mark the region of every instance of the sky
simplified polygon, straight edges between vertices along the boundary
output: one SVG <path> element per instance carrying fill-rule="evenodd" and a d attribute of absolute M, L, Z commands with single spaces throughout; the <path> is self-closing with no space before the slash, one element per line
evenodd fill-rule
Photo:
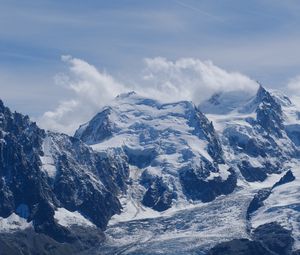
<path fill-rule="evenodd" d="M 66 115 L 86 106 L 82 113 L 82 118 L 73 122 L 88 120 L 94 112 L 118 93 L 132 89 L 146 92 L 161 99 L 172 91 L 171 96 L 176 100 L 180 94 L 183 99 L 197 101 L 220 89 L 231 90 L 235 87 L 242 89 L 255 87 L 252 81 L 257 81 L 270 88 L 290 88 L 295 92 L 300 85 L 300 2 L 295 0 L 251 0 L 247 1 L 233 0 L 117 0 L 106 1 L 102 0 L 23 0 L 0 0 L 0 81 L 1 99 L 12 109 L 27 114 L 49 128 L 59 125 L 63 127 L 65 123 L 57 121 L 57 118 L 64 119 Z M 58 128 L 56 129 L 71 133 L 74 127 L 65 130 Z M 159 89 L 162 93 L 156 93 Z"/>

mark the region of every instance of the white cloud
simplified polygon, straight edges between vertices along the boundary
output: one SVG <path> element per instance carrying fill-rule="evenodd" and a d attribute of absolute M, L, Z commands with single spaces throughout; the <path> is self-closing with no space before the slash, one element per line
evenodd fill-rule
<path fill-rule="evenodd" d="M 297 76 L 291 79 L 290 80 L 287 86 L 288 92 L 289 93 L 292 95 L 296 95 L 294 94 L 300 95 L 300 75 L 298 76 Z"/>
<path fill-rule="evenodd" d="M 291 100 L 296 106 L 300 107 L 300 75 L 299 75 L 295 77 L 291 79 L 290 79 L 285 89 L 285 90 L 287 94 Z"/>
<path fill-rule="evenodd" d="M 60 84 L 74 92 L 74 98 L 66 101 L 62 101 L 55 110 L 45 112 L 39 120 L 39 124 L 44 128 L 71 134 L 75 131 L 78 126 L 88 120 L 104 105 L 110 102 L 116 95 L 125 91 L 124 86 L 116 81 L 114 78 L 104 72 L 100 72 L 93 66 L 82 60 L 68 56 L 63 56 L 61 59 L 69 65 L 69 74 L 61 74 L 56 77 L 56 83 Z"/>
<path fill-rule="evenodd" d="M 184 58 L 173 62 L 160 57 L 150 59 L 146 59 L 146 68 L 144 77 L 147 88 L 142 90 L 163 100 L 183 100 L 181 99 L 191 100 L 197 104 L 211 96 L 214 93 L 221 91 L 236 91 L 240 90 L 252 92 L 256 91 L 258 87 L 257 83 L 246 76 L 236 72 L 228 72 L 216 66 L 210 61 L 203 61 L 191 58 Z"/>
<path fill-rule="evenodd" d="M 38 122 L 44 128 L 67 133 L 72 134 L 79 125 L 87 121 L 105 105 L 109 103 L 114 97 L 121 93 L 133 90 L 142 95 L 158 99 L 164 101 L 191 100 L 197 104 L 211 96 L 214 93 L 221 91 L 235 91 L 240 90 L 252 92 L 256 91 L 258 84 L 248 77 L 236 72 L 228 72 L 216 66 L 210 61 L 201 61 L 197 59 L 188 58 L 180 59 L 176 61 L 169 61 L 163 58 L 159 57 L 151 59 L 145 59 L 145 68 L 143 72 L 143 76 L 140 81 L 138 77 L 133 77 L 136 85 L 129 87 L 117 81 L 111 76 L 105 72 L 101 72 L 93 66 L 82 60 L 68 56 L 63 56 L 62 60 L 68 64 L 69 70 L 67 74 L 61 74 L 56 77 L 56 82 L 71 90 L 75 96 L 67 101 L 62 101 L 54 111 L 45 112 Z"/>

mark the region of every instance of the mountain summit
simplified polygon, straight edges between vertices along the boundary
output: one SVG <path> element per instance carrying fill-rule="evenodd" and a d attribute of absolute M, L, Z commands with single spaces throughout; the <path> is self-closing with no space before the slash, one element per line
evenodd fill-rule
<path fill-rule="evenodd" d="M 101 151 L 110 148 L 120 148 L 127 155 L 129 163 L 135 173 L 134 180 L 136 189 L 140 190 L 140 196 L 135 202 L 136 207 L 142 205 L 158 211 L 163 211 L 170 208 L 174 204 L 183 203 L 191 200 L 207 202 L 222 194 L 227 194 L 233 191 L 236 183 L 236 177 L 234 171 L 224 162 L 222 146 L 212 124 L 199 110 L 192 102 L 184 101 L 166 104 L 155 100 L 143 97 L 133 92 L 118 96 L 112 104 L 101 111 L 90 121 L 82 126 L 76 131 L 75 136 L 91 146 L 95 150 Z"/>

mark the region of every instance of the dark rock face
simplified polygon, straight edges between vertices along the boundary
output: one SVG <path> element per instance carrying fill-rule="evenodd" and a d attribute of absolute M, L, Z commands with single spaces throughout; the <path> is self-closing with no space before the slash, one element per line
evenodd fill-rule
<path fill-rule="evenodd" d="M 264 181 L 267 177 L 267 170 L 264 168 L 258 167 L 254 167 L 247 161 L 242 161 L 238 166 L 240 170 L 241 174 L 242 174 L 246 181 L 251 182 L 260 181 Z"/>
<path fill-rule="evenodd" d="M 271 193 L 271 189 L 266 188 L 266 189 L 259 190 L 259 191 L 254 197 L 250 203 L 247 210 L 247 219 L 250 219 L 250 214 L 257 210 L 264 205 L 263 202 L 264 201 L 269 197 Z"/>
<path fill-rule="evenodd" d="M 292 246 L 294 242 L 294 240 L 291 236 L 291 231 L 285 229 L 277 223 L 274 222 L 272 223 L 262 225 L 255 229 L 253 233 L 253 237 L 254 239 L 263 243 L 265 247 L 272 251 L 276 254 L 284 255 L 287 254 L 291 254 L 292 250 Z"/>
<path fill-rule="evenodd" d="M 188 114 L 189 118 L 189 125 L 194 128 L 194 129 L 193 133 L 200 138 L 205 137 L 208 142 L 208 152 L 215 162 L 220 164 L 224 163 L 222 146 L 212 123 L 207 118 L 198 108 L 194 107 L 194 109 Z"/>
<path fill-rule="evenodd" d="M 244 160 L 238 164 L 238 168 L 239 168 L 241 173 L 245 179 L 246 181 L 251 182 L 259 181 L 261 182 L 265 180 L 268 176 L 268 174 L 275 173 L 279 173 L 283 171 L 283 169 L 280 164 L 281 163 L 273 163 L 265 162 L 263 166 L 259 167 L 253 167 L 249 161 Z"/>
<path fill-rule="evenodd" d="M 26 205 L 26 213 L 19 215 L 24 217 L 29 221 L 33 221 L 37 232 L 44 232 L 60 241 L 65 241 L 68 235 L 68 231 L 64 227 L 57 225 L 53 218 L 54 214 L 55 206 L 59 206 L 60 204 L 52 189 L 46 174 L 40 170 L 41 162 L 39 157 L 43 155 L 42 146 L 42 142 L 46 135 L 44 130 L 38 128 L 35 123 L 30 122 L 29 118 L 18 113 L 11 113 L 9 109 L 3 106 L 2 101 L 0 107 L 1 120 L 0 127 L 1 131 L 0 160 L 0 177 L 1 175 L 0 190 L 1 195 L 0 202 L 0 216 L 5 218 L 14 212 L 20 214 L 18 207 L 22 204 Z"/>
<path fill-rule="evenodd" d="M 95 142 L 100 142 L 112 136 L 113 135 L 113 131 L 115 131 L 115 127 L 113 123 L 109 120 L 109 116 L 111 113 L 112 109 L 108 107 L 99 113 L 90 121 L 88 126 L 85 128 L 83 124 L 76 132 L 74 136 L 74 137 L 79 138 L 86 142 L 87 144 L 91 144 Z"/>
<path fill-rule="evenodd" d="M 210 250 L 207 255 L 259 255 L 275 255 L 272 252 L 267 250 L 261 243 L 257 241 L 253 241 L 246 239 L 237 239 L 219 244 Z"/>
<path fill-rule="evenodd" d="M 282 137 L 282 131 L 284 128 L 283 122 L 281 105 L 273 98 L 269 92 L 265 90 L 261 85 L 258 91 L 257 96 L 258 100 L 260 100 L 260 103 L 257 109 L 256 108 L 257 120 L 258 124 L 262 126 L 267 132 L 268 133 L 276 134 L 278 137 Z"/>
<path fill-rule="evenodd" d="M 27 219 L 28 222 L 32 221 L 36 232 L 43 233 L 60 242 L 73 242 L 74 238 L 70 230 L 58 224 L 54 218 L 56 208 L 63 207 L 70 211 L 77 211 L 89 219 L 97 226 L 103 230 L 111 216 L 120 212 L 121 206 L 117 196 L 121 192 L 126 192 L 126 181 L 129 175 L 126 155 L 112 150 L 106 153 L 97 153 L 77 139 L 65 135 L 47 132 L 41 129 L 26 116 L 17 113 L 13 113 L 0 102 L 0 216 L 5 218 L 14 212 Z M 43 144 L 44 140 L 48 140 L 55 171 L 55 176 L 50 176 L 43 168 L 41 159 L 44 155 Z"/>
<path fill-rule="evenodd" d="M 1 246 L 0 255 L 37 255 L 44 254 L 59 255 L 80 254 L 84 251 L 103 242 L 105 239 L 104 235 L 101 230 L 98 230 L 94 228 L 82 228 L 78 226 L 74 226 L 71 230 L 73 237 L 74 241 L 71 243 L 62 243 L 58 242 L 47 235 L 41 233 L 37 233 L 30 229 L 25 230 L 11 233 L 0 233 L 0 248 Z"/>
<path fill-rule="evenodd" d="M 41 148 L 43 139 L 45 136 L 45 132 L 37 127 L 35 123 L 30 122 L 29 118 L 18 113 L 11 113 L 9 109 L 3 106 L 1 101 L 0 108 L 0 113 L 1 117 L 0 128 L 1 137 L 0 146 L 0 177 L 1 175 L 0 188 L 1 195 L 0 214 L 1 217 L 8 217 L 11 213 L 15 211 L 19 204 L 28 204 L 30 213 L 28 217 L 35 219 L 34 208 L 40 202 L 44 200 L 54 203 L 57 202 L 52 192 L 46 176 L 40 169 L 41 163 L 39 157 L 43 153 Z"/>
<path fill-rule="evenodd" d="M 167 185 L 163 182 L 162 178 L 156 178 L 147 190 L 143 197 L 142 203 L 146 206 L 151 208 L 157 211 L 164 211 L 170 208 L 172 204 L 172 199 L 176 198 L 176 194 L 170 190 L 169 189 Z"/>
<path fill-rule="evenodd" d="M 155 149 L 156 148 L 152 148 L 143 150 L 135 150 L 130 148 L 126 146 L 124 146 L 124 151 L 126 154 L 128 158 L 128 163 L 130 164 L 138 167 L 141 168 L 149 166 L 156 157 L 157 157 L 158 153 Z"/>
<path fill-rule="evenodd" d="M 86 146 L 79 140 L 75 138 L 71 138 L 65 135 L 49 133 L 49 137 L 53 144 L 54 161 L 57 168 L 57 173 L 54 181 L 52 185 L 55 193 L 58 199 L 67 210 L 74 211 L 78 210 L 90 219 L 99 227 L 104 229 L 111 216 L 120 212 L 121 206 L 116 196 L 121 192 L 125 192 L 126 188 L 126 181 L 129 175 L 129 170 L 126 161 L 126 156 L 119 152 L 116 156 L 114 151 L 107 153 L 96 153 Z"/>
<path fill-rule="evenodd" d="M 250 255 L 254 254 L 263 255 L 292 255 L 292 246 L 294 242 L 293 238 L 291 236 L 291 232 L 285 229 L 275 222 L 267 224 L 262 225 L 255 229 L 252 236 L 253 240 L 243 239 L 237 239 L 227 242 L 222 243 L 217 245 L 208 252 L 208 255 Z"/>
<path fill-rule="evenodd" d="M 291 182 L 295 180 L 295 176 L 293 174 L 291 170 L 288 170 L 285 174 L 278 182 L 273 185 L 272 189 L 273 189 L 278 186 Z"/>
<path fill-rule="evenodd" d="M 209 202 L 213 200 L 218 196 L 224 194 L 229 194 L 233 191 L 236 186 L 237 178 L 234 169 L 229 169 L 230 174 L 225 181 L 218 177 L 211 180 L 204 179 L 208 176 L 203 176 L 204 172 L 203 169 L 197 170 L 199 169 L 189 169 L 187 170 L 181 171 L 180 176 L 180 180 L 184 189 L 184 191 L 188 199 L 197 200 L 204 202 Z"/>
<path fill-rule="evenodd" d="M 224 134 L 227 138 L 230 146 L 238 153 L 243 153 L 243 152 L 253 157 L 257 157 L 259 156 L 266 157 L 266 153 L 264 149 L 259 143 L 260 142 L 256 140 L 252 137 L 250 137 L 240 132 L 234 128 L 227 128 L 224 132 Z"/>
<path fill-rule="evenodd" d="M 37 204 L 33 210 L 34 212 L 34 218 L 30 218 L 28 219 L 29 221 L 33 220 L 34 224 L 34 228 L 37 233 L 43 233 L 54 239 L 59 242 L 63 243 L 64 242 L 73 242 L 74 240 L 74 236 L 72 236 L 71 231 L 65 227 L 62 226 L 57 223 L 54 218 L 54 214 L 55 214 L 53 206 L 49 202 L 44 200 Z"/>
<path fill-rule="evenodd" d="M 298 124 L 291 124 L 293 125 L 288 125 L 285 127 L 288 137 L 292 140 L 294 144 L 298 147 L 300 146 L 300 125 Z"/>
<path fill-rule="evenodd" d="M 291 182 L 295 180 L 295 178 L 291 170 L 288 170 L 285 174 L 279 181 L 274 184 L 272 188 L 266 188 L 258 191 L 258 192 L 254 197 L 250 203 L 247 210 L 247 219 L 250 219 L 252 213 L 254 212 L 264 205 L 264 201 L 270 196 L 274 188 L 275 188 L 286 183 L 287 183 Z"/>

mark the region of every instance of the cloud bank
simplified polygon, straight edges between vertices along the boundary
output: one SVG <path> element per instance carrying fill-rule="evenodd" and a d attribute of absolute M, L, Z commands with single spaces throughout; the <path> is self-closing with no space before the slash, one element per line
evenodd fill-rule
<path fill-rule="evenodd" d="M 145 61 L 146 65 L 144 79 L 146 83 L 142 85 L 146 88 L 147 93 L 162 100 L 190 100 L 197 104 L 211 96 L 213 94 L 221 91 L 226 92 L 243 90 L 251 93 L 256 91 L 258 87 L 257 83 L 248 77 L 237 72 L 228 72 L 216 66 L 210 61 L 202 61 L 198 59 L 188 58 L 180 59 L 176 61 L 169 61 L 164 58 L 158 57 L 151 59 L 146 59 Z"/>
<path fill-rule="evenodd" d="M 68 66 L 68 72 L 63 74 L 57 75 L 55 82 L 61 85 L 72 91 L 73 97 L 60 103 L 55 110 L 45 112 L 38 122 L 44 128 L 65 133 L 72 134 L 77 129 L 79 125 L 89 120 L 95 114 L 100 111 L 103 106 L 109 104 L 117 95 L 128 91 L 133 90 L 142 95 L 158 99 L 167 102 L 181 100 L 190 100 L 197 104 L 206 99 L 216 92 L 242 91 L 251 93 L 255 93 L 258 86 L 256 82 L 252 80 L 248 77 L 237 72 L 228 72 L 215 65 L 210 61 L 202 61 L 198 59 L 189 58 L 185 58 L 174 61 L 170 61 L 161 57 L 145 59 L 145 67 L 140 76 L 133 77 L 134 85 L 125 85 L 125 82 L 120 82 L 110 75 L 105 72 L 100 71 L 96 68 L 83 60 L 69 56 L 63 56 L 62 59 Z"/>

